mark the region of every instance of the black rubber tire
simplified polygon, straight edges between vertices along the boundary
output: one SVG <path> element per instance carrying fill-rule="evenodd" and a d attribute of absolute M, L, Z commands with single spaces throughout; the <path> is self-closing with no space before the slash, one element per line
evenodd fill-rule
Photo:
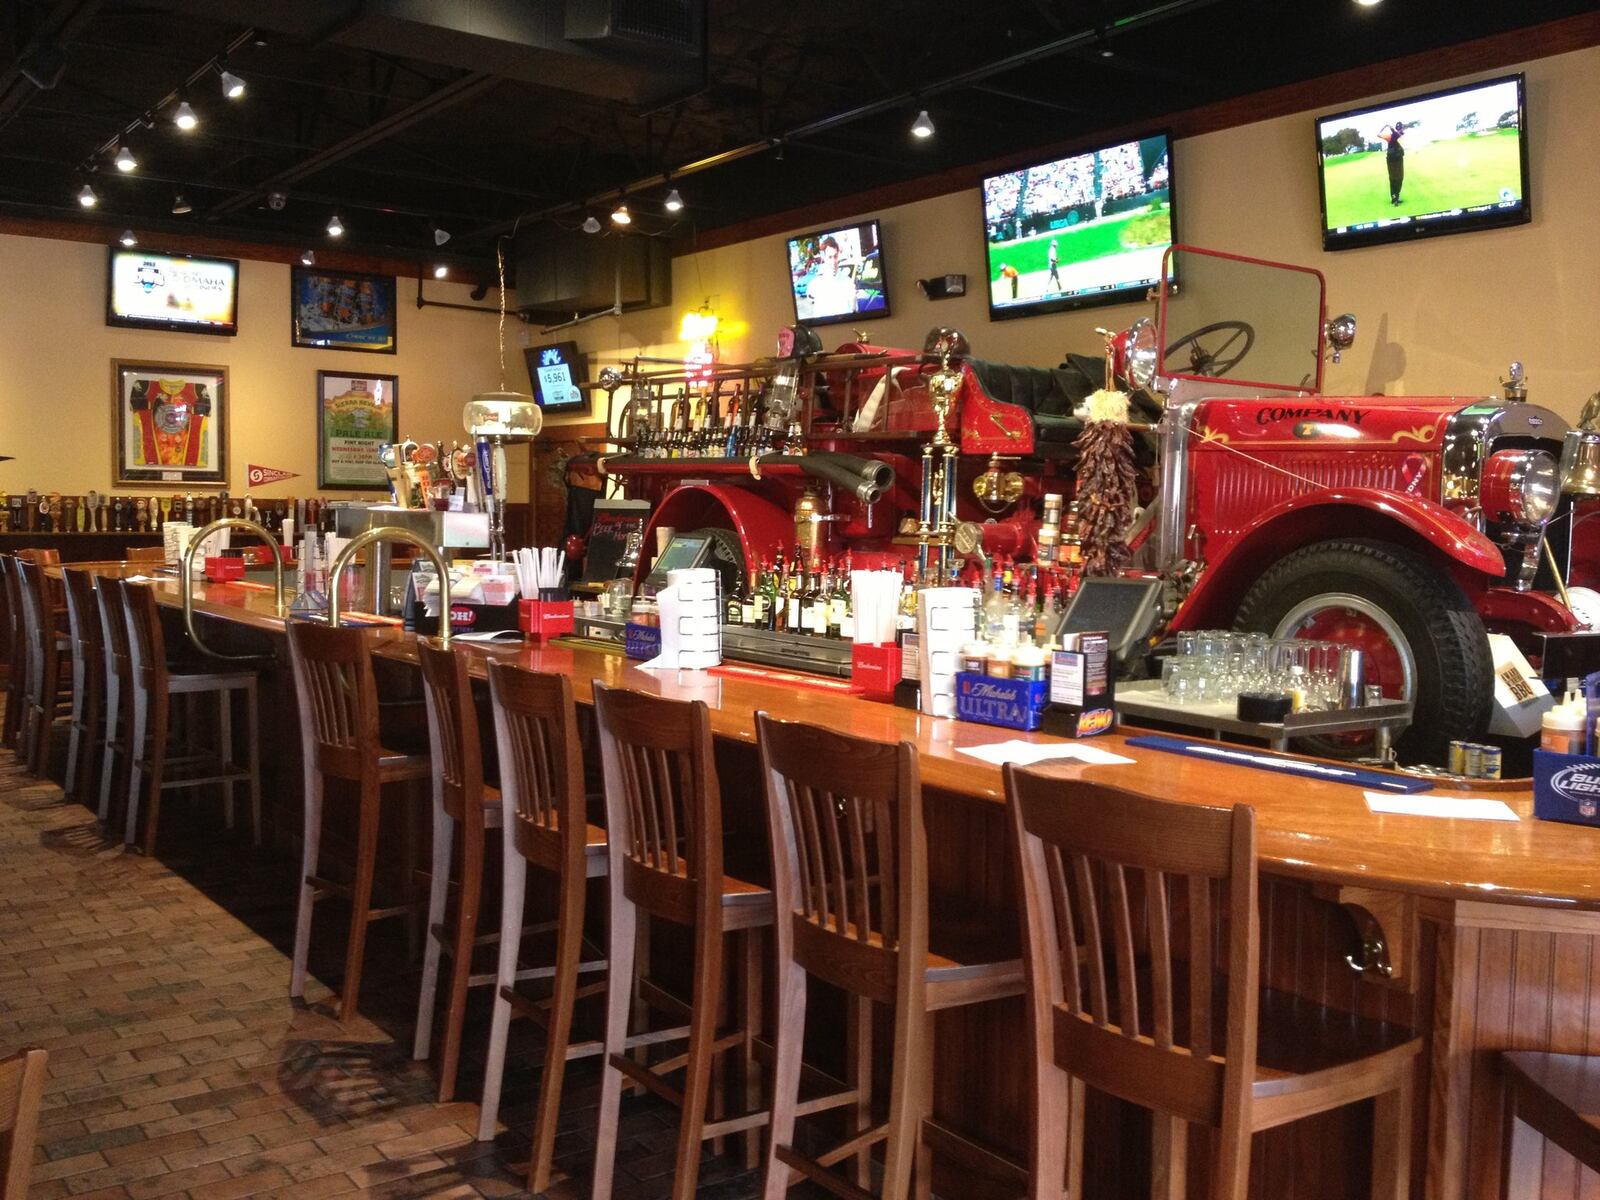
<path fill-rule="evenodd" d="M 1402 763 L 1444 763 L 1451 739 L 1474 740 L 1483 734 L 1492 704 L 1492 659 L 1485 627 L 1464 592 L 1448 575 L 1410 549 L 1378 540 L 1340 539 L 1313 544 L 1292 552 L 1268 569 L 1246 593 L 1235 618 L 1236 629 L 1273 634 L 1283 616 L 1299 603 L 1322 592 L 1342 592 L 1360 596 L 1389 614 L 1409 642 L 1417 666 L 1414 721 L 1395 745 Z M 1334 757 L 1336 745 L 1320 742 L 1305 749 Z"/>

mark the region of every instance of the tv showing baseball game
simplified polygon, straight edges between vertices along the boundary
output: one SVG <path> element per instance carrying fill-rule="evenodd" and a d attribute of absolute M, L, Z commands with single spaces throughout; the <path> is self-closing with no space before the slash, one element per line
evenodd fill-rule
<path fill-rule="evenodd" d="M 787 243 L 788 265 L 797 320 L 813 326 L 890 316 L 889 298 L 879 221 L 871 220 L 843 227 L 809 233 L 790 238 Z"/>
<path fill-rule="evenodd" d="M 116 326 L 230 335 L 237 334 L 238 260 L 200 257 L 112 247 L 109 256 L 106 324 Z"/>
<path fill-rule="evenodd" d="M 1325 249 L 1334 250 L 1524 223 L 1531 219 L 1523 75 L 1517 74 L 1320 117 L 1315 121 Z"/>
<path fill-rule="evenodd" d="M 1156 134 L 986 178 L 982 185 L 991 318 L 1000 319 L 1143 299 L 1160 278 L 1164 253 L 1174 240 L 1172 157 L 1168 135 Z"/>

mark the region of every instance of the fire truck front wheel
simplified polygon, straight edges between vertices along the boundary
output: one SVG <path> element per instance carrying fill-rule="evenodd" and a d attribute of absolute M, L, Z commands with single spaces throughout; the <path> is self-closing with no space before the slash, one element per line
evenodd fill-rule
<path fill-rule="evenodd" d="M 1487 720 L 1492 689 L 1492 662 L 1485 628 L 1464 592 L 1447 574 L 1410 549 L 1378 540 L 1340 539 L 1306 546 L 1277 561 L 1246 593 L 1235 622 L 1237 629 L 1267 633 L 1276 639 L 1301 638 L 1357 647 L 1365 651 L 1367 682 L 1379 684 L 1387 697 L 1412 699 L 1415 719 L 1396 745 L 1401 762 L 1445 762 L 1449 741 L 1479 737 Z M 1306 740 L 1305 751 L 1331 757 L 1359 757 L 1372 752 L 1371 736 Z"/>

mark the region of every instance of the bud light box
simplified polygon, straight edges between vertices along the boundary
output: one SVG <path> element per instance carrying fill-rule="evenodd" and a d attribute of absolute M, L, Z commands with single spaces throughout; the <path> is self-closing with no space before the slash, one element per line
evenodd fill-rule
<path fill-rule="evenodd" d="M 956 714 L 958 719 L 1029 732 L 1038 728 L 1044 706 L 1048 697 L 1048 682 L 1041 680 L 1006 679 L 975 673 L 960 672 L 956 677 Z"/>
<path fill-rule="evenodd" d="M 1600 757 L 1562 753 L 1537 749 L 1533 753 L 1534 815 L 1541 819 L 1596 826 L 1600 826 Z"/>

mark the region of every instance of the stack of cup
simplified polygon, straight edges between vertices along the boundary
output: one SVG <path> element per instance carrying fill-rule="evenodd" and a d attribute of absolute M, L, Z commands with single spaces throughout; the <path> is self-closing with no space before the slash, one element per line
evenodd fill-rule
<path fill-rule="evenodd" d="M 961 650 L 976 637 L 981 596 L 977 588 L 925 588 L 918 593 L 918 622 L 921 683 L 921 711 L 933 716 L 952 717 L 956 716 L 956 676 L 961 668 Z"/>

